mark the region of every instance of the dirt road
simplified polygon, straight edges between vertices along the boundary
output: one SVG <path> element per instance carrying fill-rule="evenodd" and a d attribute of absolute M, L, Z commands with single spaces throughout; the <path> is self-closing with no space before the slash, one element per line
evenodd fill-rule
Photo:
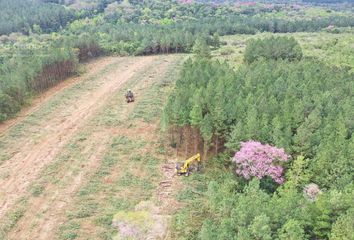
<path fill-rule="evenodd" d="M 88 72 L 82 76 L 70 80 L 66 83 L 50 91 L 39 100 L 35 100 L 34 106 L 30 108 L 20 117 L 0 127 L 0 223 L 3 227 L 0 231 L 0 238 L 11 239 L 68 239 L 65 231 L 58 227 L 69 220 L 67 211 L 79 203 L 77 194 L 94 178 L 104 162 L 107 155 L 111 154 L 112 139 L 123 136 L 129 136 L 140 135 L 139 140 L 145 139 L 146 142 L 155 138 L 159 111 L 149 117 L 155 120 L 147 126 L 144 120 L 151 113 L 153 106 L 149 110 L 149 103 L 157 92 L 156 83 L 163 80 L 161 76 L 166 76 L 182 59 L 178 56 L 151 56 L 147 57 L 105 58 L 87 65 Z M 127 86 L 137 92 L 137 102 L 130 105 L 125 104 L 123 94 Z M 86 233 L 84 225 L 80 230 L 81 234 L 76 233 L 75 238 L 87 239 L 94 229 L 99 230 L 96 226 Z M 153 141 L 152 145 L 148 144 L 144 147 L 139 147 L 139 151 L 147 151 L 157 143 Z M 101 193 L 97 197 L 105 199 L 106 195 Z M 111 178 L 122 177 L 113 173 Z M 134 127 L 126 123 L 130 121 L 134 122 Z M 154 184 L 158 184 L 159 179 L 157 177 Z M 118 154 L 127 154 L 119 151 Z M 118 164 L 117 168 L 124 167 Z M 160 108 L 160 104 L 155 105 Z"/>

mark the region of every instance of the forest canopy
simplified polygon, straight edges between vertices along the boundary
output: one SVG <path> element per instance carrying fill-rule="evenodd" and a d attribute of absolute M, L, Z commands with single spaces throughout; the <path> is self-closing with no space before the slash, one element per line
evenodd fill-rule
<path fill-rule="evenodd" d="M 330 66 L 315 59 L 299 58 L 295 61 L 286 57 L 276 57 L 266 54 L 261 58 L 255 57 L 250 62 L 247 58 L 245 63 L 234 71 L 228 64 L 200 57 L 187 61 L 165 108 L 163 122 L 170 127 L 170 134 L 177 134 L 176 139 L 196 139 L 193 143 L 203 142 L 199 150 L 204 152 L 204 158 L 213 150 L 220 154 L 206 162 L 206 175 L 196 177 L 193 182 L 196 188 L 207 193 L 188 198 L 187 207 L 174 218 L 175 235 L 187 239 L 339 239 L 351 239 L 353 235 L 348 228 L 349 218 L 353 217 L 354 204 L 350 200 L 354 195 L 352 170 L 354 157 L 353 92 L 354 76 L 346 70 Z M 277 41 L 278 49 L 287 49 L 289 43 L 296 40 L 286 38 L 281 39 L 270 38 L 248 43 L 253 53 L 271 53 L 274 48 L 272 41 Z M 196 222 L 188 213 L 191 209 L 200 220 Z M 275 154 L 280 154 L 282 160 L 274 161 Z M 285 152 L 292 157 L 288 162 Z M 195 208 L 203 202 L 203 208 Z M 338 235 L 338 231 L 343 231 L 343 235 Z M 233 161 L 228 160 L 234 154 Z M 184 231 L 189 226 L 190 231 Z"/>
<path fill-rule="evenodd" d="M 44 3 L 40 1 L 30 0 L 0 0 L 0 35 L 9 34 L 13 32 L 20 32 L 28 34 L 30 31 L 34 31 L 38 33 L 45 32 L 52 32 L 57 31 L 61 28 L 66 26 L 67 24 L 75 19 L 74 12 L 69 10 L 61 5 L 50 3 Z"/>

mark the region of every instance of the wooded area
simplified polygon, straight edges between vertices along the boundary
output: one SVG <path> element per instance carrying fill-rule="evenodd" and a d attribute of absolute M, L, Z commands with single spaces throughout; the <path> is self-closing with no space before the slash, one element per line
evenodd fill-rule
<path fill-rule="evenodd" d="M 0 35 L 9 34 L 13 32 L 21 32 L 27 34 L 31 31 L 39 33 L 44 32 L 52 32 L 57 31 L 61 28 L 66 26 L 66 24 L 74 20 L 75 18 L 74 12 L 67 9 L 60 5 L 56 4 L 48 3 L 44 3 L 40 1 L 28 0 L 0 0 Z"/>
<path fill-rule="evenodd" d="M 179 4 L 174 1 L 124 1 L 120 2 L 112 1 L 98 1 L 94 8 L 99 14 L 93 15 L 92 9 L 75 9 L 62 6 L 65 2 L 57 1 L 0 1 L 1 11 L 0 18 L 0 34 L 5 34 L 13 32 L 20 32 L 31 35 L 26 38 L 15 34 L 1 36 L 2 55 L 0 59 L 2 71 L 0 96 L 3 100 L 0 107 L 1 121 L 13 115 L 33 92 L 42 91 L 64 77 L 75 72 L 75 62 L 85 60 L 102 54 L 139 55 L 191 52 L 197 38 L 201 38 L 209 45 L 217 48 L 220 44 L 219 36 L 235 34 L 253 34 L 259 31 L 278 32 L 317 31 L 329 26 L 343 27 L 348 26 L 354 26 L 354 18 L 347 16 L 338 16 L 309 19 L 272 19 L 239 15 L 234 15 L 234 10 L 226 5 L 217 6 L 202 4 Z M 58 35 L 42 36 L 41 33 L 57 31 L 63 28 Z M 274 42 L 274 47 L 270 51 L 274 52 L 278 44 Z M 247 53 L 246 59 L 253 53 Z M 52 76 L 48 72 L 54 71 L 56 69 Z M 45 82 L 42 76 L 47 76 Z M 68 67 L 70 61 L 72 66 Z"/>
<path fill-rule="evenodd" d="M 295 39 L 283 38 L 271 38 L 249 42 L 246 51 L 252 58 L 245 57 L 246 63 L 234 72 L 227 64 L 203 58 L 187 61 L 166 106 L 163 120 L 173 129 L 182 129 L 173 132 L 180 134 L 176 138 L 188 141 L 189 135 L 200 134 L 201 139 L 196 142 L 204 142 L 204 157 L 211 148 L 217 152 L 223 142 L 230 152 L 239 151 L 241 142 L 253 140 L 283 148 L 292 158 L 291 164 L 281 164 L 285 169 L 285 186 L 278 187 L 275 181 L 267 177 L 247 183 L 240 175 L 237 180 L 228 173 L 212 171 L 206 198 L 198 198 L 190 205 L 191 209 L 202 200 L 206 204 L 197 214 L 204 219 L 201 224 L 185 212 L 176 217 L 177 233 L 188 239 L 232 239 L 329 239 L 350 239 L 350 231 L 342 221 L 351 221 L 353 205 L 348 199 L 353 198 L 353 178 L 352 174 L 354 154 L 353 93 L 354 76 L 345 70 L 329 66 L 314 59 L 301 59 L 301 51 Z M 309 183 L 324 191 L 316 202 L 307 201 L 303 191 Z M 213 160 L 217 163 L 209 163 L 215 170 L 215 164 L 230 166 L 228 154 Z M 186 224 L 192 224 L 196 229 L 185 233 Z M 340 231 L 344 231 L 346 238 L 342 238 Z M 189 141 L 185 145 L 193 145 L 193 141 Z M 275 42 L 278 50 L 273 52 Z"/>

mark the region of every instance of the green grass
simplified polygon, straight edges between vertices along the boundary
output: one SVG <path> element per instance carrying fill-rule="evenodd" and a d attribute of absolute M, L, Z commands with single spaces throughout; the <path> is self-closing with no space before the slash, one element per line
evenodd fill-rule
<path fill-rule="evenodd" d="M 16 208 L 15 208 L 6 214 L 5 218 L 0 223 L 0 239 L 5 239 L 7 233 L 13 229 L 16 226 L 17 222 L 21 219 L 24 214 L 26 210 L 26 207 L 28 202 L 27 198 L 21 198 L 16 205 Z"/>
<path fill-rule="evenodd" d="M 171 88 L 174 79 L 166 79 L 170 74 L 177 69 L 183 58 L 176 65 L 171 65 L 167 72 L 160 76 L 155 76 L 155 80 L 148 77 L 156 70 L 151 67 L 137 74 L 115 94 L 90 122 L 89 126 L 99 129 L 117 129 L 117 133 L 111 139 L 99 167 L 87 183 L 78 192 L 75 198 L 75 203 L 67 214 L 68 220 L 64 227 L 72 221 L 80 223 L 89 222 L 95 226 L 95 236 L 90 235 L 80 228 L 68 231 L 74 236 L 82 238 L 110 239 L 116 234 L 116 230 L 112 225 L 113 216 L 119 211 L 128 212 L 134 211 L 135 206 L 142 201 L 148 200 L 152 198 L 160 178 L 159 165 L 162 161 L 154 155 L 158 152 L 154 148 L 156 141 L 147 141 L 138 135 L 129 135 L 129 132 L 138 132 L 134 129 L 141 128 L 141 121 L 154 122 L 158 121 L 160 116 L 159 110 L 162 106 L 163 99 Z M 138 90 L 138 101 L 133 105 L 128 105 L 123 101 L 125 89 L 129 88 L 133 89 L 144 81 L 148 81 L 147 86 L 143 89 Z M 141 154 L 141 150 L 145 148 L 152 148 L 153 152 Z M 165 60 L 162 56 L 156 64 L 160 64 Z M 60 239 L 65 239 L 65 235 L 60 234 Z M 151 97 L 155 97 L 155 101 L 150 101 Z"/>
<path fill-rule="evenodd" d="M 75 211 L 70 212 L 69 211 L 67 215 L 68 219 L 73 219 L 86 218 L 91 216 L 98 212 L 98 203 L 94 202 L 88 202 L 87 204 L 81 205 L 80 206 L 77 210 L 76 208 Z"/>
<path fill-rule="evenodd" d="M 43 192 L 45 188 L 44 187 L 43 185 L 39 184 L 35 184 L 30 187 L 30 191 L 32 195 L 32 196 L 36 197 L 40 196 Z"/>
<path fill-rule="evenodd" d="M 69 221 L 67 224 L 60 226 L 59 231 L 59 235 L 60 239 L 70 240 L 75 239 L 76 239 L 78 235 L 77 235 L 76 231 L 81 228 L 80 224 L 75 221 Z"/>
<path fill-rule="evenodd" d="M 54 185 L 61 190 L 70 186 L 74 178 L 82 169 L 88 158 L 97 151 L 97 146 L 104 144 L 105 147 L 98 168 L 91 172 L 88 179 L 75 195 L 74 200 L 66 214 L 67 220 L 58 230 L 58 239 L 74 239 L 78 238 L 91 239 L 111 239 L 116 233 L 116 229 L 112 225 L 113 216 L 120 211 L 134 212 L 135 206 L 139 203 L 153 198 L 157 184 L 161 176 L 159 167 L 162 162 L 160 154 L 164 151 L 163 147 L 154 148 L 160 139 L 145 139 L 139 135 L 130 135 L 143 127 L 142 122 L 158 122 L 162 105 L 173 85 L 175 78 L 168 77 L 175 75 L 185 57 L 175 55 L 174 64 L 171 63 L 165 73 L 152 79 L 148 78 L 155 70 L 150 66 L 138 72 L 113 95 L 107 102 L 70 140 L 52 162 L 40 174 L 39 178 L 28 188 L 27 199 L 49 196 L 45 185 Z M 64 98 L 68 95 L 70 99 L 75 99 L 75 94 L 81 94 L 91 88 L 89 84 L 96 84 L 95 80 L 91 79 L 87 86 L 80 86 L 71 91 L 67 90 L 57 96 L 49 103 L 32 115 L 24 122 L 10 130 L 10 134 L 0 137 L 0 146 L 5 148 L 12 143 L 16 137 L 27 138 L 23 131 L 34 133 L 31 137 L 34 141 L 42 135 L 40 131 L 36 132 L 36 127 L 30 128 L 29 124 L 39 125 L 52 115 L 50 111 L 55 111 L 65 105 L 65 101 L 61 103 L 57 102 L 56 98 Z M 21 210 L 8 217 L 5 231 L 10 231 L 25 212 L 27 202 L 15 204 L 16 208 Z M 124 93 L 126 88 L 134 89 L 143 85 L 145 89 L 139 89 L 139 98 L 135 105 L 127 105 L 124 100 Z M 94 236 L 81 227 L 87 223 L 95 228 Z M 160 56 L 156 62 L 158 66 L 165 61 L 166 56 Z M 104 136 L 107 141 L 103 142 L 95 136 Z M 36 214 L 37 219 L 43 218 L 44 214 Z M 152 149 L 147 152 L 141 150 L 145 148 Z M 150 101 L 150 97 L 156 97 L 155 101 Z M 0 158 L 6 154 L 0 152 Z M 110 67 L 116 67 L 116 63 Z"/>
<path fill-rule="evenodd" d="M 180 62 L 166 70 L 166 73 L 162 76 L 158 76 L 158 81 L 154 82 L 152 86 L 146 90 L 144 90 L 144 95 L 137 106 L 135 107 L 133 112 L 131 115 L 131 119 L 141 119 L 145 122 L 149 123 L 158 120 L 163 109 L 164 103 L 168 95 L 167 93 L 171 90 L 171 87 L 176 80 L 178 75 L 175 73 L 175 69 L 179 67 Z"/>
<path fill-rule="evenodd" d="M 18 143 L 22 140 L 32 139 L 34 142 L 49 130 L 38 128 L 38 126 L 46 122 L 50 122 L 51 119 L 56 112 L 64 112 L 65 116 L 65 109 L 78 99 L 82 95 L 100 86 L 105 79 L 100 77 L 114 69 L 125 67 L 124 66 L 123 61 L 129 63 L 131 58 L 125 60 L 121 59 L 113 63 L 108 65 L 100 71 L 93 75 L 87 78 L 70 88 L 65 89 L 54 96 L 39 109 L 28 116 L 24 120 L 7 131 L 4 135 L 0 135 L 0 165 L 9 159 L 13 156 L 12 152 L 16 152 L 16 149 L 19 149 L 20 145 Z"/>
<path fill-rule="evenodd" d="M 134 161 L 130 161 L 130 158 L 136 158 L 135 154 L 128 154 L 139 149 L 139 142 L 130 139 L 124 136 L 118 136 L 113 139 L 107 152 L 103 159 L 100 167 L 85 187 L 78 192 L 76 199 L 76 203 L 72 211 L 68 213 L 68 220 L 77 220 L 85 218 L 93 217 L 93 220 L 96 225 L 105 229 L 101 234 L 105 235 L 114 234 L 114 229 L 111 225 L 112 218 L 115 213 L 120 210 L 132 210 L 135 205 L 140 201 L 151 197 L 151 191 L 153 188 L 153 178 L 143 178 L 136 176 L 131 172 L 135 168 Z M 106 177 L 110 177 L 112 174 L 115 175 L 114 170 L 123 172 L 117 174 L 122 176 L 117 181 L 110 183 L 105 182 Z M 128 191 L 128 194 L 135 193 L 133 198 L 126 195 L 118 195 L 122 191 Z M 80 234 L 79 229 L 77 234 Z"/>

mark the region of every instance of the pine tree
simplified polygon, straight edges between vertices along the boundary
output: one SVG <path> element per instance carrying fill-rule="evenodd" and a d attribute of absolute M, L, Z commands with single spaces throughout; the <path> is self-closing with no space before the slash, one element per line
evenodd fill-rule
<path fill-rule="evenodd" d="M 353 229 L 354 225 L 354 210 L 350 209 L 344 214 L 339 217 L 333 225 L 330 236 L 329 240 L 349 240 L 354 239 L 354 233 Z"/>
<path fill-rule="evenodd" d="M 287 173 L 286 177 L 287 179 L 286 187 L 295 188 L 300 188 L 302 187 L 309 182 L 310 175 L 307 169 L 309 160 L 304 158 L 303 156 L 298 156 L 293 162 L 291 167 Z"/>
<path fill-rule="evenodd" d="M 269 225 L 270 223 L 270 219 L 264 214 L 263 214 L 254 218 L 254 219 L 250 227 L 253 237 L 253 239 L 260 240 L 270 240 L 272 239 L 271 234 L 271 229 Z"/>
<path fill-rule="evenodd" d="M 208 46 L 205 38 L 201 36 L 198 36 L 196 40 L 193 47 L 193 53 L 195 53 L 198 57 L 207 58 L 211 56 L 210 50 L 209 46 Z"/>
<path fill-rule="evenodd" d="M 217 32 L 213 34 L 212 42 L 214 47 L 217 48 L 219 48 L 221 43 L 220 42 L 220 37 L 218 33 Z"/>
<path fill-rule="evenodd" d="M 204 141 L 203 152 L 203 159 L 206 159 L 209 148 L 209 145 L 211 141 L 213 135 L 212 120 L 210 114 L 206 114 L 203 119 L 200 130 Z"/>
<path fill-rule="evenodd" d="M 297 220 L 291 219 L 289 220 L 288 220 L 286 224 L 280 229 L 279 234 L 279 240 L 302 240 L 306 239 L 304 233 L 304 231 L 301 225 Z"/>
<path fill-rule="evenodd" d="M 248 139 L 258 139 L 259 137 L 259 132 L 258 134 L 259 128 L 259 122 L 257 110 L 255 107 L 253 107 L 248 110 L 246 120 L 246 127 L 245 125 L 247 135 L 246 135 Z"/>
<path fill-rule="evenodd" d="M 294 138 L 294 141 L 296 145 L 295 150 L 300 153 L 305 154 L 309 157 L 313 157 L 314 153 L 314 149 L 318 146 L 320 139 L 319 133 L 315 131 L 321 126 L 321 121 L 320 112 L 317 108 L 315 110 L 311 112 L 309 116 L 305 120 L 301 126 L 297 129 L 297 132 Z"/>

